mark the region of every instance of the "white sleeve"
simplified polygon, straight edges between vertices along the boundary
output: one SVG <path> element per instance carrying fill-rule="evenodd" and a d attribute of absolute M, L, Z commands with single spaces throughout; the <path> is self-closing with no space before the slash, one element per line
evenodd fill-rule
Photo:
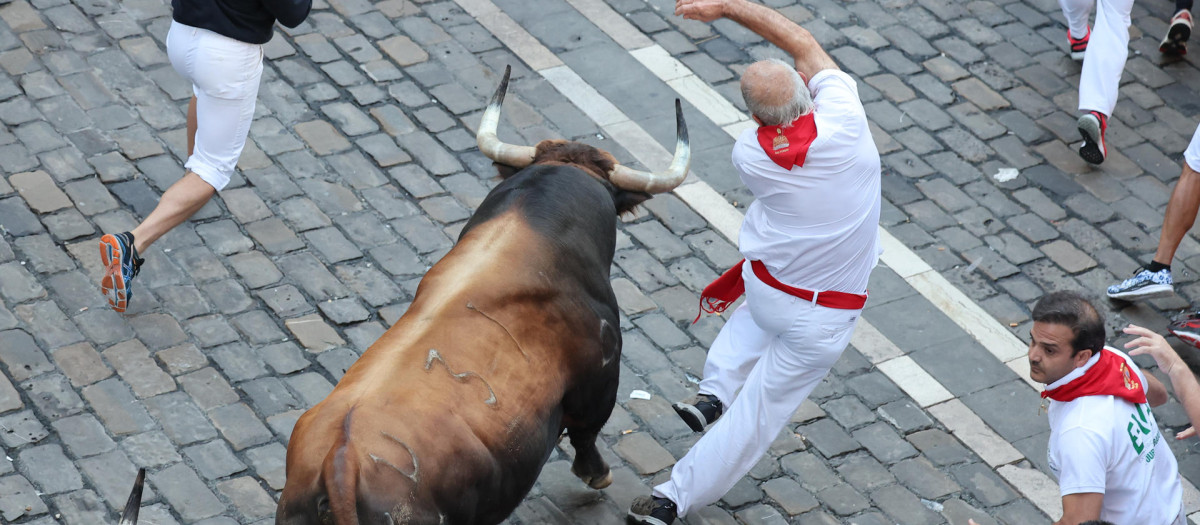
<path fill-rule="evenodd" d="M 1193 171 L 1200 171 L 1200 126 L 1198 126 L 1184 154 L 1184 160 Z"/>
<path fill-rule="evenodd" d="M 836 113 L 854 113 L 866 116 L 862 106 L 855 81 L 845 72 L 835 69 L 826 69 L 819 72 L 809 81 L 808 86 L 812 93 L 814 104 L 823 115 L 831 116 Z"/>
<path fill-rule="evenodd" d="M 1080 493 L 1105 493 L 1107 462 L 1110 447 L 1099 434 L 1092 430 L 1080 426 L 1064 431 L 1058 438 L 1059 487 L 1062 496 Z"/>

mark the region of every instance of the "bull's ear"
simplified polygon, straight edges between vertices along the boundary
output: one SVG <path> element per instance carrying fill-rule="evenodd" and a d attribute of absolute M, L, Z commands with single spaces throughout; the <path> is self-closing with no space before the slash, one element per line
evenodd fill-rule
<path fill-rule="evenodd" d="M 505 180 L 509 178 L 521 170 L 521 168 L 518 168 L 496 162 L 493 162 L 493 166 L 497 169 L 497 173 L 501 180 Z"/>
<path fill-rule="evenodd" d="M 621 190 L 617 190 L 614 194 L 614 202 L 618 214 L 622 214 L 632 212 L 634 208 L 654 196 L 649 193 Z"/>

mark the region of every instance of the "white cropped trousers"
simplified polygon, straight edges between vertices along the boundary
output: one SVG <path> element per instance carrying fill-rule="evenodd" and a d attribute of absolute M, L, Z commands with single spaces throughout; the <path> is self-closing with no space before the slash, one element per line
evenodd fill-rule
<path fill-rule="evenodd" d="M 1095 22 L 1084 59 L 1079 84 L 1079 107 L 1080 112 L 1097 111 L 1110 117 L 1117 101 L 1120 82 L 1128 55 L 1130 16 L 1134 0 L 1059 0 L 1064 16 L 1068 22 L 1071 37 L 1080 38 L 1088 33 L 1088 17 L 1094 6 L 1096 10 Z"/>
<path fill-rule="evenodd" d="M 680 516 L 717 501 L 757 463 L 800 405 L 827 374 L 848 344 L 861 311 L 829 308 L 791 296 L 761 283 L 748 263 L 743 265 L 747 299 L 733 313 L 718 335 L 709 351 L 699 392 L 717 396 L 726 408 L 724 414 L 673 468 L 670 480 L 653 488 L 656 496 L 669 498 L 677 505 Z"/>
<path fill-rule="evenodd" d="M 191 82 L 197 102 L 197 128 L 193 152 L 184 167 L 195 173 L 217 190 L 221 190 L 230 180 L 245 144 L 252 121 L 263 68 L 263 53 L 261 45 L 242 42 L 207 30 L 189 26 L 172 21 L 166 41 L 169 60 L 176 71 Z"/>

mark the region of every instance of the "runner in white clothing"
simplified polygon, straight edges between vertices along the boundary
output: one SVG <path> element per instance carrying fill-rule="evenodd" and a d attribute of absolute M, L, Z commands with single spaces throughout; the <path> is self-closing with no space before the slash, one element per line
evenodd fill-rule
<path fill-rule="evenodd" d="M 634 501 L 628 517 L 637 524 L 670 525 L 676 517 L 717 501 L 756 464 L 808 394 L 826 376 L 847 345 L 866 297 L 867 281 L 879 255 L 880 161 L 854 81 L 835 64 L 809 32 L 769 8 L 743 0 L 678 0 L 675 14 L 707 22 L 724 17 L 741 24 L 792 55 L 794 64 L 771 59 L 749 65 L 741 80 L 742 93 L 759 129 L 744 132 L 733 147 L 733 164 L 756 199 L 748 208 L 739 239 L 739 249 L 747 259 L 704 290 L 702 301 L 707 311 L 721 311 L 745 292 L 746 300 L 731 316 L 711 346 L 697 398 L 674 408 L 696 432 L 716 422 L 674 467 L 670 480 Z"/>
<path fill-rule="evenodd" d="M 1150 407 L 1167 402 L 1167 391 L 1160 381 L 1141 371 L 1129 357 L 1113 348 L 1104 348 L 1104 320 L 1090 303 L 1076 292 L 1058 291 L 1041 298 L 1034 307 L 1029 358 L 1031 379 L 1048 386 L 1041 396 L 1047 398 L 1051 432 L 1047 454 L 1050 468 L 1058 478 L 1064 515 L 1055 525 L 1077 525 L 1084 521 L 1100 519 L 1120 524 L 1182 525 L 1186 522 L 1177 462 L 1162 436 Z"/>

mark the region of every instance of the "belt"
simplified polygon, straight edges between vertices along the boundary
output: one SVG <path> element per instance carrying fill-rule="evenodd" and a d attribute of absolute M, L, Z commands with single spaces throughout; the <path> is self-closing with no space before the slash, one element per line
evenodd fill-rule
<path fill-rule="evenodd" d="M 833 291 L 817 292 L 785 285 L 770 275 L 762 261 L 751 261 L 752 270 L 759 280 L 771 287 L 790 295 L 828 308 L 857 310 L 863 308 L 868 294 L 855 294 Z M 697 322 L 703 313 L 722 313 L 745 292 L 741 266 L 747 261 L 742 260 L 703 289 L 700 300 L 700 311 L 693 323 Z"/>
<path fill-rule="evenodd" d="M 770 275 L 765 265 L 760 261 L 750 261 L 753 272 L 764 284 L 795 297 L 829 308 L 855 310 L 862 309 L 867 299 L 867 294 L 856 294 L 834 291 L 824 291 L 818 292 L 790 286 L 782 283 Z"/>

